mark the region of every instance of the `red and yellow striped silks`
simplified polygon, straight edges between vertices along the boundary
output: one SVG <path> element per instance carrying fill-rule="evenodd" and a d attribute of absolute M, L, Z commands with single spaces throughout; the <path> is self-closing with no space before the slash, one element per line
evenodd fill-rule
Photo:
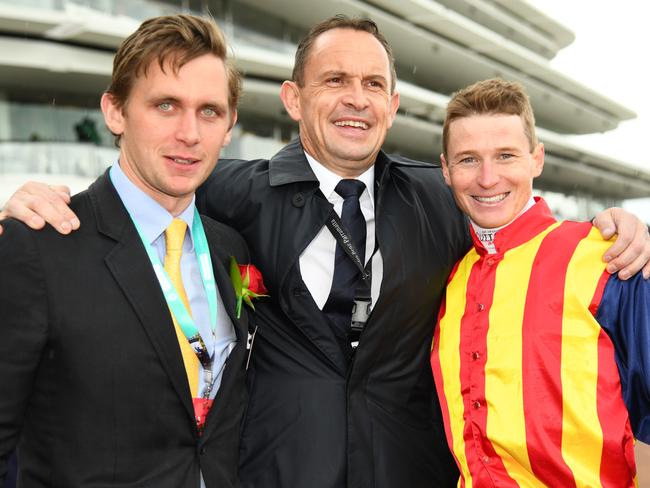
<path fill-rule="evenodd" d="M 532 222 L 513 222 L 497 246 L 503 253 L 491 256 L 473 249 L 457 264 L 450 279 L 434 338 L 431 362 L 442 407 L 448 441 L 461 472 L 460 487 L 609 487 L 623 488 L 635 486 L 634 443 L 626 408 L 623 402 L 612 342 L 593 317 L 608 277 L 601 259 L 608 245 L 590 225 L 570 222 L 554 223 L 545 204 L 539 202 L 521 218 Z M 512 235 L 513 247 L 508 247 L 508 235 Z"/>

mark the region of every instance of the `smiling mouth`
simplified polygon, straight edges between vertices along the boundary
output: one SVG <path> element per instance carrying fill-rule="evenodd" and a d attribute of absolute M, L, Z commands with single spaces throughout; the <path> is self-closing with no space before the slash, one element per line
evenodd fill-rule
<path fill-rule="evenodd" d="M 344 120 L 340 121 L 338 121 L 334 123 L 336 126 L 341 127 L 349 127 L 360 128 L 364 130 L 368 130 L 368 124 L 362 121 Z"/>
<path fill-rule="evenodd" d="M 497 195 L 491 196 L 473 196 L 474 199 L 480 203 L 492 204 L 501 202 L 502 201 L 509 195 L 509 192 L 505 192 L 507 193 L 502 193 Z"/>
<path fill-rule="evenodd" d="M 199 159 L 189 158 L 182 158 L 178 157 L 168 156 L 167 158 L 171 160 L 175 163 L 183 165 L 191 165 L 199 161 Z"/>

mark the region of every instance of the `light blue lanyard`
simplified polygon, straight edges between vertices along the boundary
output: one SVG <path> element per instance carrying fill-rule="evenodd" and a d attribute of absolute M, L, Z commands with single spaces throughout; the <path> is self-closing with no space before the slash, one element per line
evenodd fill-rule
<path fill-rule="evenodd" d="M 188 311 L 160 261 L 157 253 L 149 243 L 134 217 L 130 215 L 146 250 L 166 301 L 184 334 L 204 368 L 211 370 L 212 360 L 194 320 Z M 217 306 L 216 287 L 208 244 L 199 214 L 195 207 L 192 229 L 192 235 L 194 239 L 194 245 L 204 288 L 208 301 L 211 331 L 215 333 L 217 317 Z"/>

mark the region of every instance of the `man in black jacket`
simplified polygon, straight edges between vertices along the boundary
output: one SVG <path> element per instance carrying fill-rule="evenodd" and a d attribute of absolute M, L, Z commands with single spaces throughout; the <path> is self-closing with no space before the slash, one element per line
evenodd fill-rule
<path fill-rule="evenodd" d="M 255 263 L 261 267 L 271 297 L 256 304 L 257 329 L 253 340 L 249 370 L 250 401 L 245 416 L 241 442 L 240 477 L 245 488 L 423 488 L 456 486 L 458 475 L 445 443 L 428 357 L 437 309 L 451 266 L 470 247 L 466 225 L 436 166 L 385 155 L 380 149 L 398 108 L 392 53 L 372 21 L 334 17 L 315 26 L 299 46 L 292 81 L 284 83 L 281 96 L 290 116 L 299 123 L 300 136 L 269 160 L 221 162 L 196 197 L 200 210 L 238 229 L 246 239 Z M 650 250 L 646 236 L 637 237 L 639 259 L 645 264 Z M 342 186 L 359 189 L 352 197 Z M 356 301 L 355 328 L 350 314 Z M 342 180 L 355 180 L 360 182 L 338 186 Z M 19 210 L 27 220 L 32 214 Z M 369 307 L 370 317 L 361 314 Z M 62 218 L 50 219 L 58 225 Z"/>

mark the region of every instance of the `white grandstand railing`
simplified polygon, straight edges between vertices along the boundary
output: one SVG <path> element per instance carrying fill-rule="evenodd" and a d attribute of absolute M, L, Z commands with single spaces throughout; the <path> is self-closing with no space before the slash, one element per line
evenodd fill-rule
<path fill-rule="evenodd" d="M 25 142 L 1 142 L 0 147 L 0 174 L 34 173 L 43 174 L 61 174 L 95 178 L 117 159 L 118 151 L 112 148 L 98 146 L 88 143 Z"/>
<path fill-rule="evenodd" d="M 175 13 L 182 4 L 181 0 L 177 6 L 166 3 L 149 0 L 0 0 L 0 4 L 14 5 L 15 7 L 64 12 L 70 11 L 77 12 L 81 9 L 109 14 L 115 16 L 124 16 L 136 19 L 140 21 L 153 16 Z"/>

